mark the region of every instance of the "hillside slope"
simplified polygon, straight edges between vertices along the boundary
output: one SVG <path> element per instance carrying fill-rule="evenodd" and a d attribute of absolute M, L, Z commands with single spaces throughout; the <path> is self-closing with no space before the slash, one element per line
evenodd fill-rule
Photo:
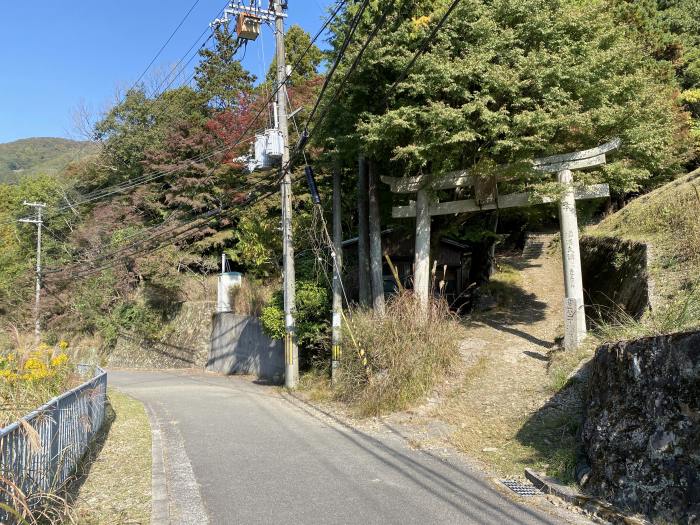
<path fill-rule="evenodd" d="M 49 174 L 59 172 L 65 168 L 69 163 L 87 154 L 95 151 L 96 146 L 92 143 L 59 138 L 27 138 L 8 143 L 0 144 L 0 183 L 14 183 L 22 177 L 38 174 Z"/>
<path fill-rule="evenodd" d="M 620 211 L 607 217 L 597 225 L 588 229 L 587 234 L 597 236 L 609 236 L 646 243 L 651 249 L 651 260 L 650 271 L 654 286 L 655 300 L 660 304 L 668 304 L 697 285 L 700 274 L 700 200 L 700 169 L 695 171 L 633 201 Z"/>

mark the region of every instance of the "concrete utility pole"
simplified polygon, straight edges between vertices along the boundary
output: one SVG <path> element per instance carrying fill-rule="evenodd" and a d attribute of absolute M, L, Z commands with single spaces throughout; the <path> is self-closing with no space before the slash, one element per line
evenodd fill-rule
<path fill-rule="evenodd" d="M 378 179 L 374 162 L 370 161 L 369 166 L 369 223 L 370 245 L 370 269 L 373 309 L 378 315 L 383 316 L 385 311 L 382 250 L 381 243 L 381 225 L 379 205 L 379 196 Z"/>
<path fill-rule="evenodd" d="M 34 208 L 36 212 L 35 218 L 20 219 L 19 222 L 37 224 L 36 271 L 35 300 L 34 314 L 35 326 L 35 336 L 38 342 L 40 336 L 41 329 L 40 322 L 40 305 L 41 283 L 41 245 L 42 227 L 43 223 L 42 218 L 42 210 L 46 207 L 46 203 L 35 203 L 24 201 L 23 205 Z"/>
<path fill-rule="evenodd" d="M 282 135 L 283 149 L 281 164 L 282 231 L 283 235 L 283 282 L 285 325 L 285 387 L 290 388 L 296 387 L 298 380 L 299 368 L 294 316 L 295 312 L 295 277 L 294 252 L 292 238 L 292 194 L 291 177 L 288 164 L 290 159 L 288 125 L 286 101 L 287 100 L 286 87 L 287 74 L 284 32 L 284 9 L 286 2 L 270 0 L 270 7 L 275 9 L 275 25 L 277 80 L 276 105 L 279 129 Z"/>
<path fill-rule="evenodd" d="M 334 260 L 333 269 L 333 297 L 332 336 L 332 359 L 331 376 L 332 382 L 336 382 L 336 375 L 339 364 L 341 354 L 342 332 L 342 296 L 341 292 L 342 253 L 342 227 L 341 216 L 342 212 L 341 195 L 341 170 L 336 160 L 333 173 L 333 200 L 332 204 L 333 220 L 333 256 Z"/>
<path fill-rule="evenodd" d="M 368 195 L 367 162 L 363 156 L 359 156 L 358 161 L 357 209 L 358 213 L 358 280 L 359 302 L 362 307 L 369 307 L 371 302 L 371 297 L 369 277 L 370 272 L 369 257 L 369 228 Z"/>

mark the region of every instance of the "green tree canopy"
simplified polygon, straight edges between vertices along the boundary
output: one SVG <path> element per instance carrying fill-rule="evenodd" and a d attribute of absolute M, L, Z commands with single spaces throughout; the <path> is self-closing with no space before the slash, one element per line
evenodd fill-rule
<path fill-rule="evenodd" d="M 214 49 L 205 48 L 200 51 L 201 60 L 195 70 L 195 80 L 199 90 L 209 103 L 216 109 L 234 109 L 238 106 L 241 95 L 252 91 L 255 78 L 252 74 L 245 70 L 240 62 L 236 57 L 238 46 L 236 37 L 232 34 L 226 24 L 215 28 L 215 45 Z"/>
<path fill-rule="evenodd" d="M 677 89 L 671 68 L 647 55 L 639 41 L 620 30 L 605 1 L 528 0 L 463 0 L 408 74 L 392 92 L 388 92 L 451 2 L 444 0 L 395 2 L 386 22 L 330 114 L 324 138 L 336 136 L 340 149 L 352 159 L 358 149 L 385 163 L 382 172 L 405 176 L 421 172 L 436 173 L 453 169 L 515 163 L 540 155 L 588 148 L 618 135 L 625 141 L 622 150 L 600 175 L 619 192 L 634 191 L 650 181 L 675 175 L 688 156 L 687 118 L 675 101 Z M 378 4 L 367 11 L 348 56 L 353 58 L 386 4 Z M 336 50 L 347 28 L 347 20 L 357 6 L 350 6 L 345 23 L 334 28 Z M 517 183 L 533 176 L 525 164 L 515 178 Z M 336 78 L 342 78 L 349 57 Z"/>
<path fill-rule="evenodd" d="M 318 75 L 318 68 L 323 58 L 323 54 L 315 44 L 311 46 L 311 36 L 298 25 L 294 24 L 288 30 L 285 36 L 286 65 L 293 66 L 300 62 L 292 72 L 289 83 L 293 86 L 297 86 L 308 80 L 313 78 Z M 266 77 L 266 81 L 273 84 L 276 79 L 276 72 L 277 62 L 274 56 Z"/>

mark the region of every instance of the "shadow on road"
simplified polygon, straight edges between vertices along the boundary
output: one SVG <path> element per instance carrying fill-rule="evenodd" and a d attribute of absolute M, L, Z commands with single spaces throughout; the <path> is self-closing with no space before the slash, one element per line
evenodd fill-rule
<path fill-rule="evenodd" d="M 390 468 L 449 505 L 475 523 L 491 524 L 496 523 L 512 523 L 521 525 L 534 522 L 552 524 L 559 523 L 552 519 L 499 495 L 503 504 L 496 506 L 483 495 L 488 492 L 497 492 L 487 479 L 473 474 L 465 467 L 458 466 L 447 460 L 424 450 L 403 452 L 347 424 L 332 414 L 309 403 L 293 393 L 287 393 L 294 401 L 287 400 L 310 416 L 326 424 L 329 418 L 335 425 L 327 425 L 342 437 Z M 405 442 L 405 438 L 391 426 L 385 426 Z M 513 510 L 530 518 L 525 521 L 513 515 Z M 425 461 L 420 461 L 410 455 L 423 456 Z M 447 470 L 455 476 L 449 476 L 439 470 Z"/>

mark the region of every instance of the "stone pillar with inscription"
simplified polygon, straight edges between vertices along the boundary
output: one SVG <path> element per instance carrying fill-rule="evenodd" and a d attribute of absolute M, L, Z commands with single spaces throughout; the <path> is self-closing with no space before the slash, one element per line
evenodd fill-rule
<path fill-rule="evenodd" d="M 586 326 L 583 291 L 581 263 L 579 243 L 579 236 L 576 207 L 576 201 L 574 193 L 572 172 L 568 170 L 558 171 L 558 182 L 565 186 L 565 191 L 560 201 L 559 207 L 562 254 L 565 286 L 565 330 L 566 338 L 575 331 L 569 326 L 573 322 L 575 327 L 576 341 L 571 343 L 574 347 L 586 336 Z M 576 315 L 569 311 L 573 306 Z M 576 300 L 575 305 L 571 300 Z"/>
<path fill-rule="evenodd" d="M 417 191 L 416 210 L 416 225 L 415 248 L 414 273 L 414 282 L 413 284 L 414 292 L 423 311 L 427 309 L 429 303 L 430 283 L 430 263 L 429 259 L 430 253 L 431 221 L 429 209 L 429 198 L 427 189 L 421 189 Z"/>

